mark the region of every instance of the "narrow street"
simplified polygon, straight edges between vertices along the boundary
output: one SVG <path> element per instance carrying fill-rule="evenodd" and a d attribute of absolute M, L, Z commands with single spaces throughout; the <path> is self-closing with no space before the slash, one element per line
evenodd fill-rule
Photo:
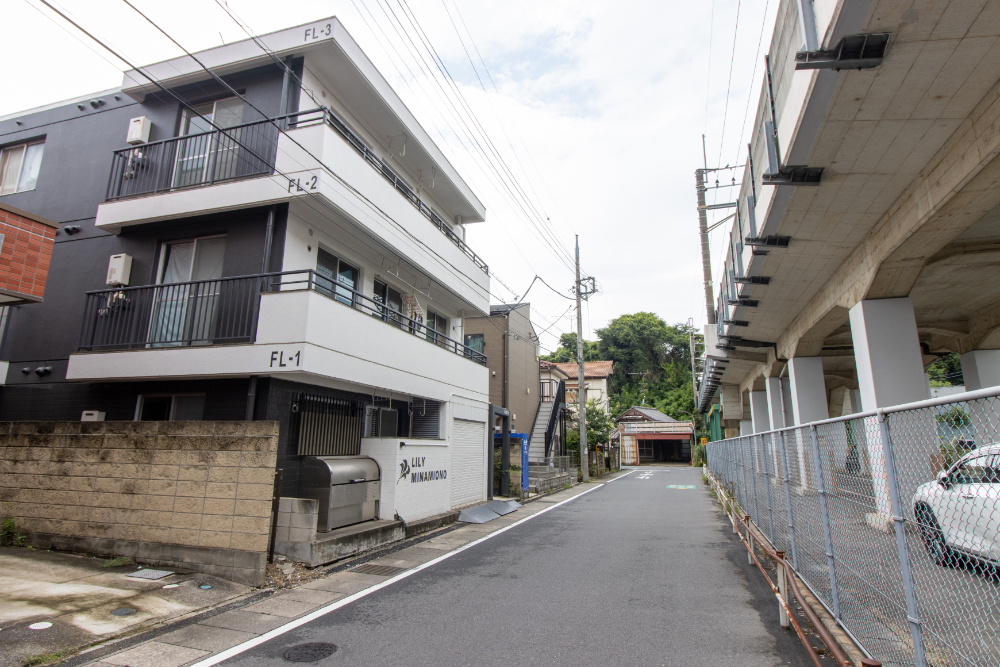
<path fill-rule="evenodd" d="M 235 667 L 285 663 L 284 654 L 293 646 L 311 642 L 334 643 L 338 651 L 318 663 L 324 665 L 507 665 L 519 663 L 546 665 L 724 665 L 741 666 L 806 665 L 808 660 L 795 635 L 777 627 L 775 602 L 758 573 L 748 570 L 745 552 L 726 530 L 723 517 L 717 512 L 698 468 L 642 467 L 568 500 L 548 501 L 552 508 L 459 551 L 437 551 L 442 557 L 349 603 L 277 635 L 222 662 Z M 395 553 L 392 558 L 404 559 L 433 550 L 418 546 Z"/>

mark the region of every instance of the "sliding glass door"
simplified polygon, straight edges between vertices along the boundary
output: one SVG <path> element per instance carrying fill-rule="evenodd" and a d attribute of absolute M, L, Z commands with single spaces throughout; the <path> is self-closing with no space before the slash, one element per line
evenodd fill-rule
<path fill-rule="evenodd" d="M 164 244 L 161 256 L 158 284 L 163 286 L 156 290 L 149 342 L 153 347 L 172 346 L 187 344 L 211 344 L 218 309 L 226 236 L 215 236 Z"/>
<path fill-rule="evenodd" d="M 212 133 L 215 126 L 223 129 L 243 124 L 244 101 L 239 98 L 229 98 L 194 106 L 185 110 L 182 118 L 180 136 L 189 138 L 178 143 L 172 187 L 183 187 L 232 178 L 238 175 L 239 147 L 236 139 L 220 133 Z"/>

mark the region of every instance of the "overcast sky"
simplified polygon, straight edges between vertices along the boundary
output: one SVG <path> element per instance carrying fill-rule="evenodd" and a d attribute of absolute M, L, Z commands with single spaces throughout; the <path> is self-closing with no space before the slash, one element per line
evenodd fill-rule
<path fill-rule="evenodd" d="M 703 163 L 701 136 L 707 134 L 708 165 L 742 164 L 778 0 L 631 1 L 533 0 L 330 0 L 287 3 L 259 0 L 226 0 L 229 8 L 258 35 L 336 15 L 487 205 L 487 223 L 470 226 L 470 244 L 492 267 L 494 303 L 520 297 L 536 274 L 567 297 L 574 278 L 568 266 L 575 234 L 579 234 L 583 271 L 596 277 L 601 290 L 584 308 L 585 337 L 622 313 L 653 311 L 670 323 L 705 320 L 693 171 Z M 5 0 L 0 40 L 7 65 L 0 76 L 0 116 L 119 86 L 125 66 L 35 0 Z M 133 62 L 146 65 L 181 53 L 120 0 L 50 0 Z M 454 116 L 441 88 L 429 75 L 433 65 L 425 51 L 421 61 L 413 44 L 421 45 L 403 8 L 408 8 L 453 77 L 469 106 L 538 212 L 524 212 L 501 185 Z M 189 51 L 247 38 L 239 26 L 212 0 L 132 0 Z M 571 302 L 538 283 L 527 294 L 537 331 L 552 327 L 542 338 L 543 354 L 554 348 L 557 334 L 576 329 Z M 726 232 L 712 234 L 714 270 L 721 261 Z M 538 218 L 546 218 L 563 252 L 552 250 Z M 709 193 L 727 202 L 728 189 Z"/>

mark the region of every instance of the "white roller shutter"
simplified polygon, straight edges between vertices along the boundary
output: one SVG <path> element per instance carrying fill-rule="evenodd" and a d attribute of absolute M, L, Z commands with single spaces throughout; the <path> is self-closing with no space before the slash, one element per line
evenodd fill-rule
<path fill-rule="evenodd" d="M 455 507 L 485 499 L 486 490 L 485 467 L 485 423 L 454 419 L 452 444 L 452 470 L 448 472 L 451 480 L 451 506 Z"/>

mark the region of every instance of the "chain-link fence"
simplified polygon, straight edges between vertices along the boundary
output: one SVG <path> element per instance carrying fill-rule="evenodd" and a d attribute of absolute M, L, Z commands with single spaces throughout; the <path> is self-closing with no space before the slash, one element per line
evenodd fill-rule
<path fill-rule="evenodd" d="M 707 447 L 708 466 L 765 536 L 789 557 L 795 570 L 842 626 L 870 656 L 889 666 L 1000 665 L 1000 388 L 995 388 L 711 443 Z"/>

